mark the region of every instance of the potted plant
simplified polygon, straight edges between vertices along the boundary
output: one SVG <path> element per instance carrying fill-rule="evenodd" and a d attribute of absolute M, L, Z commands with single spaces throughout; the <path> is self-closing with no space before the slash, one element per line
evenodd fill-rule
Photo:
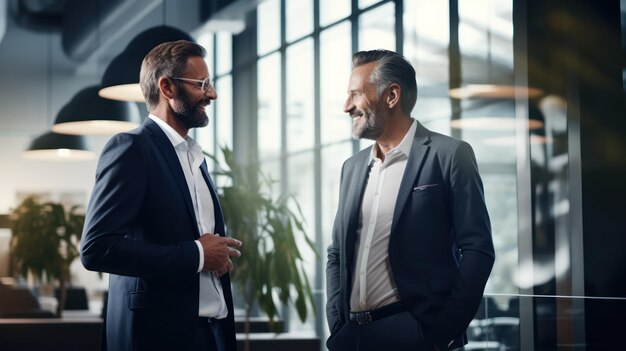
<path fill-rule="evenodd" d="M 311 288 L 303 264 L 302 250 L 311 250 L 317 254 L 313 244 L 305 233 L 301 210 L 294 196 L 275 197 L 264 191 L 264 184 L 268 190 L 271 182 L 262 172 L 258 163 L 243 165 L 236 163 L 232 150 L 225 146 L 222 150 L 226 167 L 220 166 L 214 176 L 227 178 L 223 183 L 227 185 L 219 187 L 219 195 L 224 214 L 227 231 L 232 235 L 244 243 L 241 257 L 236 260 L 232 275 L 232 279 L 244 301 L 246 317 L 244 327 L 246 336 L 245 349 L 249 350 L 250 313 L 255 304 L 268 315 L 271 324 L 278 311 L 278 304 L 294 304 L 300 320 L 306 321 L 310 306 L 314 312 L 314 301 Z M 205 154 L 219 164 L 215 157 Z"/>
<path fill-rule="evenodd" d="M 12 271 L 25 277 L 30 272 L 38 282 L 49 282 L 57 280 L 59 287 L 59 295 L 56 316 L 61 317 L 65 302 L 67 288 L 66 284 L 70 282 L 69 266 L 79 255 L 78 246 L 81 236 L 85 219 L 84 214 L 78 212 L 80 206 L 73 206 L 67 213 L 62 204 L 50 202 L 40 204 L 36 197 L 28 197 L 12 212 L 13 225 L 10 246 L 10 254 Z"/>

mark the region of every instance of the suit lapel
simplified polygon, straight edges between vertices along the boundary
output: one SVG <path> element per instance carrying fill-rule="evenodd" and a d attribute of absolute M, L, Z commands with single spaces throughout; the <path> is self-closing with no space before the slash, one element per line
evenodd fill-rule
<path fill-rule="evenodd" d="M 417 122 L 417 127 L 405 170 L 398 193 L 394 211 L 391 232 L 393 236 L 397 224 L 400 216 L 409 197 L 412 193 L 413 186 L 419 177 L 421 171 L 430 148 L 429 145 L 430 140 L 428 130 L 422 126 L 419 122 Z"/>
<path fill-rule="evenodd" d="M 200 167 L 202 175 L 208 186 L 213 201 L 215 224 L 215 232 L 220 234 L 220 236 L 225 236 L 225 230 L 223 214 L 220 203 L 218 194 L 215 186 L 209 174 L 207 164 L 205 159 Z M 233 314 L 232 295 L 230 279 L 230 274 L 228 273 L 219 278 L 221 282 L 225 300 L 228 306 L 229 314 L 227 318 L 232 319 L 234 324 Z"/>
<path fill-rule="evenodd" d="M 344 245 L 346 252 L 346 257 L 344 263 L 347 274 L 344 278 L 343 286 L 349 287 L 343 291 L 345 303 L 349 306 L 349 302 L 352 278 L 353 270 L 351 267 L 354 261 L 355 245 L 357 239 L 356 237 L 362 201 L 366 187 L 370 169 L 369 159 L 370 155 L 371 147 L 355 155 L 354 168 L 350 170 L 346 169 L 347 182 L 349 189 L 346 200 L 347 200 L 344 221 L 347 224 L 344 239 Z"/>
<path fill-rule="evenodd" d="M 217 191 L 208 172 L 207 164 L 205 160 L 201 165 L 201 172 L 203 177 L 207 183 L 210 191 L 213 202 L 215 223 L 215 232 L 219 233 L 221 236 L 225 236 L 225 232 L 223 214 L 218 196 Z"/>
<path fill-rule="evenodd" d="M 149 132 L 158 148 L 165 159 L 184 199 L 186 207 L 196 233 L 196 237 L 199 237 L 200 233 L 198 233 L 197 222 L 189 189 L 179 160 L 173 145 L 158 125 L 148 117 L 144 123 L 144 128 Z"/>

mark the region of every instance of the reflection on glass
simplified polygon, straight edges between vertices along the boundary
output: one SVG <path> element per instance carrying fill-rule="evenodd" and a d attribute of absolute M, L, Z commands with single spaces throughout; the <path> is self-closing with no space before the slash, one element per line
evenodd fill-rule
<path fill-rule="evenodd" d="M 359 0 L 358 5 L 360 9 L 363 9 L 367 7 L 377 3 L 381 1 L 382 0 Z"/>
<path fill-rule="evenodd" d="M 396 51 L 395 34 L 395 6 L 393 2 L 389 2 L 375 9 L 364 13 L 360 16 L 359 27 L 359 50 L 386 49 Z"/>
<path fill-rule="evenodd" d="M 320 0 L 320 25 L 325 26 L 346 17 L 350 14 L 351 10 L 351 0 Z"/>
<path fill-rule="evenodd" d="M 351 70 L 351 59 L 350 22 L 345 21 L 322 32 L 320 36 L 320 58 L 321 80 L 320 84 L 321 104 L 321 143 L 324 144 L 351 139 L 351 121 L 347 114 L 343 112 L 343 107 L 347 94 L 347 88 Z"/>
<path fill-rule="evenodd" d="M 510 155 L 508 168 L 500 167 L 500 173 L 490 172 L 484 161 L 479 166 L 483 181 L 485 196 L 485 200 L 491 220 L 492 230 L 492 237 L 497 258 L 485 290 L 486 292 L 509 293 L 517 293 L 521 277 L 518 273 L 518 251 L 517 238 L 518 234 L 517 211 L 516 171 L 515 166 L 515 155 Z"/>
<path fill-rule="evenodd" d="M 451 121 L 451 126 L 461 126 L 462 139 L 468 141 L 473 147 L 478 159 L 479 163 L 506 164 L 514 165 L 516 158 L 516 149 L 514 143 L 506 144 L 507 143 L 494 144 L 494 140 L 502 140 L 503 137 L 515 137 L 515 127 L 516 123 L 515 112 L 515 102 L 506 100 L 497 100 L 473 101 L 463 101 L 462 106 L 463 109 L 460 120 Z M 533 125 L 540 122 L 536 119 L 531 119 Z"/>
<path fill-rule="evenodd" d="M 466 350 L 520 350 L 519 329 L 519 298 L 515 296 L 485 296 L 482 301 L 477 313 L 471 323 L 467 331 L 468 343 L 465 347 Z"/>
<path fill-rule="evenodd" d="M 311 148 L 314 146 L 314 111 L 313 56 L 313 42 L 312 38 L 308 38 L 300 42 L 287 48 L 286 56 L 287 64 L 287 146 L 288 152 Z"/>
<path fill-rule="evenodd" d="M 494 2 L 490 0 L 479 0 L 475 1 L 459 1 L 459 44 L 462 55 L 462 79 L 464 84 L 480 84 L 485 83 L 513 85 L 513 36 L 512 1 Z"/>
<path fill-rule="evenodd" d="M 257 51 L 259 56 L 263 55 L 273 50 L 277 49 L 280 45 L 280 0 L 267 0 L 262 2 L 258 5 L 257 12 Z"/>
<path fill-rule="evenodd" d="M 280 53 L 275 53 L 258 61 L 258 124 L 257 133 L 259 156 L 261 160 L 276 158 L 280 155 L 281 147 L 281 114 L 280 93 L 281 89 L 280 70 Z"/>
<path fill-rule="evenodd" d="M 218 75 L 222 75 L 230 72 L 232 68 L 232 35 L 227 32 L 219 32 L 216 37 L 217 43 L 217 71 L 214 76 Z"/>
<path fill-rule="evenodd" d="M 217 129 L 217 144 L 218 150 L 224 146 L 228 146 L 231 150 L 233 147 L 233 139 L 232 118 L 233 114 L 232 107 L 233 103 L 232 86 L 232 75 L 227 75 L 216 81 L 216 90 L 218 93 L 218 98 L 215 102 L 216 115 L 215 116 L 215 126 Z M 221 151 L 217 153 L 220 164 L 225 164 Z M 226 177 L 218 177 L 222 179 Z M 222 184 L 218 184 L 219 187 Z"/>
<path fill-rule="evenodd" d="M 451 105 L 447 96 L 449 76 L 449 61 L 448 56 L 449 34 L 449 10 L 447 1 L 435 2 L 428 0 L 404 0 L 404 54 L 416 70 L 416 78 L 418 86 L 418 100 L 411 115 L 433 130 L 445 134 L 450 134 L 449 121 L 451 114 Z"/>
<path fill-rule="evenodd" d="M 313 4 L 312 0 L 286 0 L 286 38 L 287 42 L 291 42 L 308 34 L 313 31 Z"/>

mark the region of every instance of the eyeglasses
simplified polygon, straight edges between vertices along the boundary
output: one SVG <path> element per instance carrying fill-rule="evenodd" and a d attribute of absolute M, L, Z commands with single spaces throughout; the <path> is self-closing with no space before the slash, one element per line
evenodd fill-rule
<path fill-rule="evenodd" d="M 211 90 L 214 90 L 214 86 L 210 76 L 202 80 L 179 77 L 169 77 L 172 79 L 179 80 L 184 82 L 193 83 L 201 89 L 203 93 L 207 94 L 206 93 Z"/>

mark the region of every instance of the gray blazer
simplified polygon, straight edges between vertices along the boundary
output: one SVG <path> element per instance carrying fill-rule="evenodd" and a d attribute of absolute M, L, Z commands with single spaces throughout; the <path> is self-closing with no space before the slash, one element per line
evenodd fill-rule
<path fill-rule="evenodd" d="M 395 207 L 389 245 L 389 257 L 392 274 L 402 301 L 420 322 L 424 338 L 442 350 L 462 346 L 465 341 L 464 333 L 477 310 L 495 258 L 489 218 L 484 200 L 483 187 L 472 148 L 465 142 L 430 131 L 418 123 L 417 128 Z M 339 205 L 334 224 L 332 244 L 328 248 L 327 283 L 327 317 L 332 337 L 349 319 L 349 302 L 354 260 L 356 235 L 361 205 L 369 171 L 370 147 L 349 158 L 343 165 L 340 187 Z"/>

